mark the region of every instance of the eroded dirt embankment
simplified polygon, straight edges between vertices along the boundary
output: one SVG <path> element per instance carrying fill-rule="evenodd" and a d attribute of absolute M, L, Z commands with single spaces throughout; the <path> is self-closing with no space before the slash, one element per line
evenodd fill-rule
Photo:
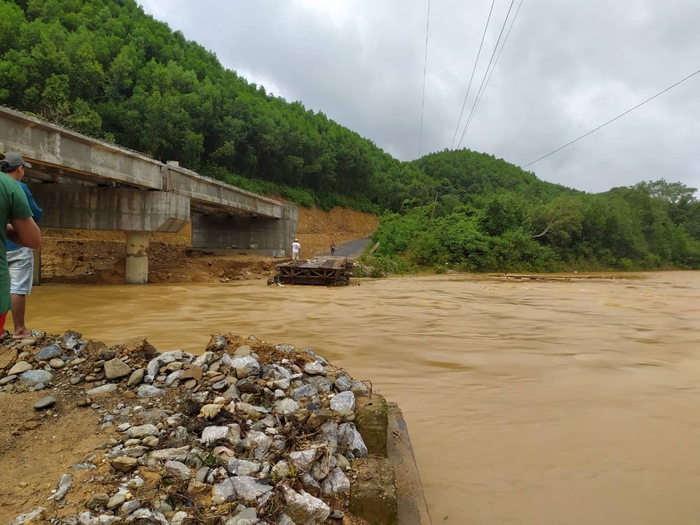
<path fill-rule="evenodd" d="M 44 237 L 42 249 L 42 281 L 48 283 L 81 283 L 110 284 L 123 283 L 125 275 L 125 234 L 121 232 L 45 229 L 43 233 Z M 191 230 L 188 226 L 176 234 L 152 234 L 149 257 L 150 272 L 149 279 L 152 283 L 173 282 L 212 282 L 266 278 L 274 272 L 278 259 L 247 255 L 215 255 L 190 248 Z M 373 215 L 340 208 L 326 212 L 313 208 L 300 208 L 297 235 L 302 245 L 302 258 L 310 258 L 319 253 L 328 252 L 332 240 L 338 246 L 344 242 L 368 236 L 378 226 L 378 218 Z"/>

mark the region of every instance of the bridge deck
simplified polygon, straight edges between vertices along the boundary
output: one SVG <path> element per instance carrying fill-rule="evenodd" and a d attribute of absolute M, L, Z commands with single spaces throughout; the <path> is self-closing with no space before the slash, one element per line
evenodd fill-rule
<path fill-rule="evenodd" d="M 163 163 L 140 153 L 107 142 L 89 137 L 14 110 L 0 106 L 0 145 L 6 151 L 17 151 L 35 166 L 29 175 L 36 174 L 38 179 L 64 182 L 66 178 L 95 184 L 170 192 L 189 197 L 192 209 L 206 213 L 243 214 L 278 219 L 283 217 L 283 203 L 207 178 L 187 169 Z"/>

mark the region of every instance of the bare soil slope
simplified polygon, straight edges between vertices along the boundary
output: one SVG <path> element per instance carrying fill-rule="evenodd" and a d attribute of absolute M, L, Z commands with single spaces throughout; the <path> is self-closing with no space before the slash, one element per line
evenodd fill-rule
<path fill-rule="evenodd" d="M 125 234 L 121 232 L 45 229 L 42 251 L 42 281 L 48 283 L 71 283 L 116 284 L 124 282 L 125 270 Z M 149 282 L 212 282 L 266 278 L 274 273 L 278 259 L 246 255 L 214 255 L 190 248 L 191 230 L 189 225 L 177 234 L 151 234 Z M 300 208 L 297 235 L 302 245 L 302 258 L 311 258 L 318 253 L 328 252 L 332 240 L 338 245 L 348 241 L 369 236 L 378 224 L 378 218 L 373 215 L 340 208 L 336 208 L 328 212 L 316 209 Z"/>

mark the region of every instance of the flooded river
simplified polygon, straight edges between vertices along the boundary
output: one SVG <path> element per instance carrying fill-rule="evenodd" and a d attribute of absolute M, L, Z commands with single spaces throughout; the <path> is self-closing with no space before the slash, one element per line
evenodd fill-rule
<path fill-rule="evenodd" d="M 113 344 L 143 333 L 159 350 L 183 349 L 200 353 L 214 331 L 253 335 L 268 341 L 313 347 L 357 378 L 371 380 L 375 388 L 401 406 L 407 419 L 434 524 L 689 524 L 700 520 L 700 273 L 666 273 L 634 279 L 562 282 L 511 282 L 461 276 L 404 278 L 370 281 L 348 288 L 268 287 L 261 281 L 228 285 L 152 285 L 143 287 L 43 286 L 29 300 L 29 325 L 58 333 L 68 327 Z"/>

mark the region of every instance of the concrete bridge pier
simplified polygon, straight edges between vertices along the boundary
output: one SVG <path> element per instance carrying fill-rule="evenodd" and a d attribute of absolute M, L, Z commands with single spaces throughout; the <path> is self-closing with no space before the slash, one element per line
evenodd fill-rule
<path fill-rule="evenodd" d="M 29 186 L 35 198 L 45 212 L 40 226 L 45 228 L 125 231 L 127 235 L 126 250 L 126 283 L 131 284 L 148 284 L 148 261 L 149 233 L 154 232 L 178 232 L 190 221 L 190 198 L 166 192 L 67 184 L 30 183 Z"/>
<path fill-rule="evenodd" d="M 148 262 L 149 232 L 141 231 L 128 231 L 126 234 L 126 284 L 147 284 L 149 279 Z"/>

